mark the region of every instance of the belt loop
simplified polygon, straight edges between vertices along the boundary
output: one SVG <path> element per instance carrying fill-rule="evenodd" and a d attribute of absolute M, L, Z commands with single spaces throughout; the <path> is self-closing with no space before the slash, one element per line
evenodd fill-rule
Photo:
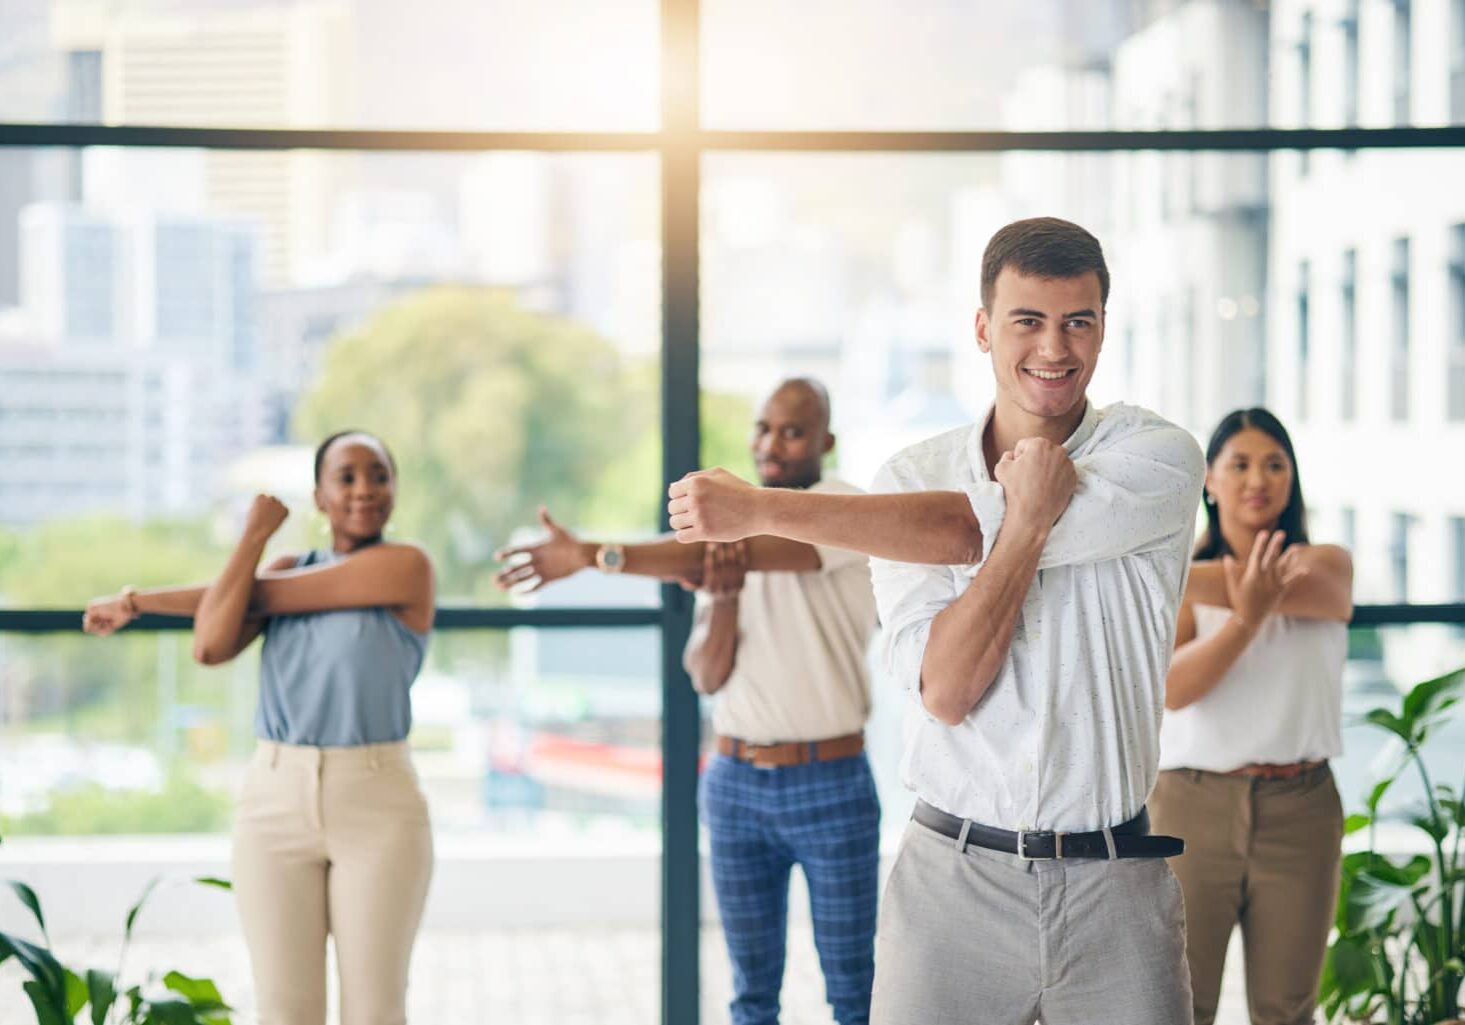
<path fill-rule="evenodd" d="M 964 854 L 967 845 L 967 841 L 969 833 L 973 824 L 971 820 L 963 819 L 961 830 L 956 842 L 958 852 Z"/>
<path fill-rule="evenodd" d="M 1118 857 L 1112 828 L 1108 826 L 1104 826 L 1101 831 L 1103 835 L 1108 854 L 1108 860 L 1117 860 Z"/>
<path fill-rule="evenodd" d="M 278 744 L 271 742 L 269 744 L 269 766 L 272 770 L 277 767 L 280 749 Z"/>
<path fill-rule="evenodd" d="M 380 760 L 379 755 L 380 749 L 378 745 L 370 745 L 368 751 L 368 767 L 373 772 L 378 771 Z"/>
<path fill-rule="evenodd" d="M 739 737 L 732 740 L 733 750 L 732 755 L 735 760 L 740 762 L 744 760 L 743 753 L 744 743 Z"/>
<path fill-rule="evenodd" d="M 808 742 L 806 746 L 807 748 L 807 761 L 810 765 L 818 761 L 818 742 Z"/>

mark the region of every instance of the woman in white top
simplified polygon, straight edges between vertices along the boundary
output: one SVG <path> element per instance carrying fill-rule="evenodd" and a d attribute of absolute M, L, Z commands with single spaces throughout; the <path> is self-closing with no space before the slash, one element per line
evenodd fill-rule
<path fill-rule="evenodd" d="M 1234 926 L 1242 927 L 1249 1012 L 1253 1025 L 1302 1025 L 1313 1022 L 1317 989 L 1336 897 L 1343 815 L 1327 760 L 1341 754 L 1341 680 L 1352 608 L 1352 559 L 1342 547 L 1308 544 L 1305 509 L 1293 445 L 1281 423 L 1263 408 L 1233 411 L 1220 422 L 1208 443 L 1205 489 L 1206 533 L 1198 545 L 1177 623 L 1176 651 L 1167 677 L 1159 780 L 1149 805 L 1157 832 L 1183 836 L 1187 851 L 1171 863 L 1183 890 L 1196 1025 L 1211 1025 L 1215 1018 L 1226 951 Z"/>

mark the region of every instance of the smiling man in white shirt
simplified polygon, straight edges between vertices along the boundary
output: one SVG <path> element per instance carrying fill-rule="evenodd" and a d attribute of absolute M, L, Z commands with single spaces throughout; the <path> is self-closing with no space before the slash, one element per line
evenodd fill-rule
<path fill-rule="evenodd" d="M 1063 220 L 1040 218 L 1010 224 L 994 235 L 984 255 L 976 343 L 992 360 L 998 398 L 985 420 L 907 448 L 885 464 L 869 497 L 768 492 L 717 470 L 691 475 L 671 488 L 671 523 L 682 540 L 728 541 L 762 532 L 869 553 L 885 636 L 885 666 L 910 694 L 903 767 L 905 782 L 921 797 L 886 887 L 878 939 L 872 1025 L 1182 1025 L 1192 1019 L 1180 893 L 1164 858 L 1181 852 L 1179 840 L 1149 835 L 1144 803 L 1156 779 L 1164 685 L 1204 472 L 1203 454 L 1186 431 L 1133 406 L 1092 407 L 1085 395 L 1102 347 L 1109 279 L 1100 244 L 1088 231 Z"/>

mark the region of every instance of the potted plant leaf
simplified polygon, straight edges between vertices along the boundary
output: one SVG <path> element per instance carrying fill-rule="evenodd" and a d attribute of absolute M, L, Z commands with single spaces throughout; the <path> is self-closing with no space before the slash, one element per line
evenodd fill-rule
<path fill-rule="evenodd" d="M 1348 816 L 1344 832 L 1368 831 L 1367 847 L 1344 856 L 1336 915 L 1336 936 L 1329 949 L 1320 986 L 1320 1002 L 1330 1020 L 1391 1025 L 1447 1025 L 1461 1021 L 1461 989 L 1465 976 L 1465 869 L 1460 842 L 1465 831 L 1465 780 L 1456 786 L 1432 778 L 1422 752 L 1431 735 L 1453 715 L 1465 694 L 1465 667 L 1413 687 L 1396 710 L 1375 708 L 1363 717 L 1366 722 L 1395 736 L 1401 745 L 1400 756 L 1370 791 L 1365 812 Z M 1425 852 L 1405 858 L 1389 857 L 1378 851 L 1377 828 L 1381 821 L 1401 820 L 1419 831 Z M 1402 815 L 1381 811 L 1381 800 L 1403 775 L 1416 772 L 1424 790 L 1424 803 Z"/>
<path fill-rule="evenodd" d="M 35 1025 L 74 1025 L 82 1011 L 89 1012 L 82 1021 L 95 1025 L 231 1025 L 230 1010 L 212 980 L 192 978 L 176 971 L 150 974 L 144 981 L 122 988 L 126 956 L 137 917 L 160 881 L 155 877 L 126 915 L 117 968 L 113 971 L 97 969 L 74 970 L 63 965 L 53 952 L 40 901 L 33 889 L 24 883 L 9 880 L 8 886 L 31 913 L 40 929 L 41 943 L 34 943 L 0 931 L 0 964 L 13 956 L 30 977 L 22 985 L 35 1013 Z M 204 876 L 195 882 L 226 889 L 231 885 L 224 880 Z"/>

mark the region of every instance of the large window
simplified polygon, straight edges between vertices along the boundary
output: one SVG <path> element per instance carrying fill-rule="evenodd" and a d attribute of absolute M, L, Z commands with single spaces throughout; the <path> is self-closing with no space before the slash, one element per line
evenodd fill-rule
<path fill-rule="evenodd" d="M 1312 368 L 1310 360 L 1310 289 L 1311 273 L 1309 263 L 1303 262 L 1298 269 L 1296 300 L 1297 364 L 1296 372 L 1297 376 L 1296 408 L 1298 421 L 1304 421 L 1309 417 L 1308 398 L 1312 382 Z"/>
<path fill-rule="evenodd" d="M 1449 421 L 1465 421 L 1465 224 L 1456 224 L 1451 231 L 1448 272 L 1449 292 L 1445 338 L 1449 353 L 1447 371 L 1447 408 Z"/>
<path fill-rule="evenodd" d="M 1350 712 L 1395 700 L 1400 687 L 1461 660 L 1457 634 L 1410 621 L 1465 616 L 1375 605 L 1461 596 L 1458 487 L 1428 460 L 1465 447 L 1465 204 L 1465 155 L 1458 34 L 1431 30 L 1456 0 L 896 5 L 892 0 L 628 0 L 622 3 L 435 0 L 402 13 L 382 0 L 131 4 L 22 0 L 7 7 L 0 62 L 0 823 L 8 853 L 56 836 L 90 843 L 143 828 L 218 838 L 252 733 L 254 664 L 196 668 L 185 635 L 155 622 L 106 643 L 73 634 L 85 598 L 116 587 L 206 578 L 221 561 L 253 491 L 280 493 L 294 509 L 279 548 L 321 543 L 310 500 L 310 447 L 326 430 L 357 423 L 385 435 L 403 470 L 397 532 L 425 542 L 437 562 L 443 610 L 415 701 L 417 750 L 444 850 L 446 902 L 487 885 L 462 870 L 461 852 L 491 850 L 548 866 L 515 907 L 554 908 L 554 873 L 637 906 L 637 933 L 616 936 L 628 1007 L 683 1025 L 727 989 L 726 962 L 710 948 L 700 974 L 696 781 L 698 706 L 677 664 L 690 613 L 681 591 L 584 574 L 532 596 L 504 596 L 491 585 L 495 548 L 534 534 L 538 505 L 587 536 L 648 537 L 660 527 L 666 483 L 702 462 L 747 470 L 746 429 L 756 402 L 782 375 L 811 372 L 831 386 L 839 445 L 829 470 L 861 486 L 897 447 L 979 417 L 992 398 L 989 372 L 972 339 L 982 248 L 993 229 L 1016 217 L 1051 213 L 1081 221 L 1103 239 L 1115 280 L 1094 399 L 1140 402 L 1202 438 L 1228 410 L 1265 403 L 1289 419 L 1318 539 L 1354 549 L 1361 611 L 1346 685 Z M 878 675 L 869 744 L 892 833 L 910 804 L 897 776 L 901 700 Z M 426 1018 L 580 1011 L 570 986 L 530 1006 L 525 987 L 414 1008 Z M 1354 730 L 1338 777 L 1354 803 L 1378 750 Z M 550 941 L 567 978 L 608 970 L 576 959 L 583 914 Z M 791 976 L 790 1009 L 819 1003 L 813 971 Z M 616 873 L 659 860 L 661 889 L 640 890 Z M 1457 556 L 1434 557 L 1442 522 Z"/>
<path fill-rule="evenodd" d="M 1361 0 L 1346 0 L 1344 12 L 1338 23 L 1343 37 L 1343 59 L 1342 78 L 1343 100 L 1343 125 L 1356 126 L 1360 118 L 1360 58 L 1359 45 L 1360 27 L 1359 22 Z"/>
<path fill-rule="evenodd" d="M 1357 324 L 1357 251 L 1349 248 L 1344 252 L 1341 267 L 1339 303 L 1340 328 L 1339 335 L 1342 358 L 1339 363 L 1341 382 L 1340 412 L 1342 421 L 1349 422 L 1356 418 L 1358 406 L 1358 347 Z"/>
<path fill-rule="evenodd" d="M 492 584 L 493 554 L 544 505 L 565 522 L 604 533 L 651 533 L 659 515 L 659 275 L 658 178 L 654 160 L 642 154 L 247 153 L 90 147 L 73 153 L 80 189 L 51 199 L 40 184 L 53 151 L 19 149 L 4 155 L 34 171 L 32 192 L 0 227 L 0 246 L 14 255 L 16 300 L 0 321 L 0 526 L 19 533 L 16 561 L 0 568 L 0 605 L 76 608 L 100 588 L 205 575 L 231 543 L 236 516 L 253 489 L 277 493 L 295 510 L 278 543 L 292 552 L 321 544 L 323 522 L 311 505 L 310 449 L 325 433 L 366 424 L 388 441 L 403 474 L 393 529 L 433 551 L 444 604 L 505 602 Z M 105 571 L 74 558 L 75 551 L 115 551 Z"/>
<path fill-rule="evenodd" d="M 1452 570 L 1452 579 L 1448 598 L 1455 602 L 1465 602 L 1465 516 L 1453 516 L 1448 519 L 1450 555 Z"/>
<path fill-rule="evenodd" d="M 403 19 L 398 6 L 373 0 L 213 3 L 204 0 L 99 5 L 81 0 L 22 0 L 5 8 L 5 60 L 0 65 L 0 120 L 189 126 L 478 130 L 654 130 L 658 119 L 659 62 L 656 0 L 618 0 L 613 4 L 588 4 L 573 0 L 433 0 Z"/>
<path fill-rule="evenodd" d="M 1390 365 L 1390 406 L 1392 419 L 1399 423 L 1409 417 L 1411 393 L 1411 292 L 1410 241 L 1407 237 L 1392 241 L 1389 280 L 1391 317 L 1391 330 L 1393 341 Z"/>
<path fill-rule="evenodd" d="M 1395 600 L 1401 602 L 1407 601 L 1410 590 L 1411 578 L 1411 535 L 1415 517 L 1406 512 L 1394 512 L 1390 518 L 1390 572 Z"/>
<path fill-rule="evenodd" d="M 1297 76 L 1297 94 L 1298 124 L 1304 127 L 1310 127 L 1314 121 L 1313 107 L 1314 73 L 1313 49 L 1314 43 L 1314 12 L 1309 10 L 1302 13 L 1298 33 L 1298 39 L 1296 44 Z M 1302 173 L 1306 175 L 1310 162 L 1310 155 L 1305 152 L 1300 155 Z"/>
<path fill-rule="evenodd" d="M 1465 0 L 1452 0 L 1450 15 L 1450 30 L 1451 50 L 1449 62 L 1450 70 L 1450 109 L 1452 121 L 1457 123 L 1465 121 Z"/>
<path fill-rule="evenodd" d="M 1393 11 L 1393 114 L 1395 122 L 1401 124 L 1409 123 L 1413 108 L 1413 77 L 1414 61 L 1413 0 L 1391 0 Z"/>

